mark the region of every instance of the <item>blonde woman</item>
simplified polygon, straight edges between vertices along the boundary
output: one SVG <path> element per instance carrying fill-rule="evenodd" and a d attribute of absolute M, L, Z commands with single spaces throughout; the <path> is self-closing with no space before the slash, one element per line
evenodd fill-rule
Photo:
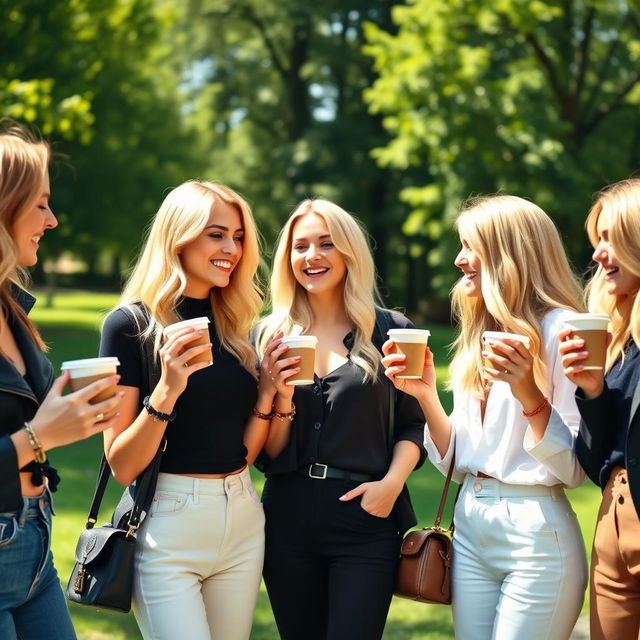
<path fill-rule="evenodd" d="M 96 382 L 79 391 L 63 396 L 62 392 L 68 381 L 67 372 L 54 381 L 52 365 L 45 355 L 47 348 L 27 314 L 36 300 L 25 291 L 25 268 L 37 264 L 40 239 L 59 224 L 49 205 L 50 192 L 48 168 L 50 153 L 48 145 L 15 123 L 3 121 L 0 125 L 0 637 L 4 640 L 37 640 L 44 637 L 54 640 L 73 640 L 75 635 L 50 550 L 53 507 L 51 493 L 56 491 L 59 478 L 46 456 L 47 451 L 85 438 L 113 425 L 118 415 L 103 421 L 104 415 L 116 412 L 120 396 L 92 405 L 89 400 L 119 380 L 117 375 Z"/>
<path fill-rule="evenodd" d="M 568 331 L 562 332 L 560 350 L 567 377 L 578 386 L 577 401 L 582 420 L 576 447 L 578 459 L 593 482 L 603 489 L 603 498 L 598 517 L 592 553 L 590 598 L 591 640 L 624 640 L 638 637 L 640 632 L 640 413 L 640 295 L 640 180 L 632 179 L 609 186 L 597 198 L 588 216 L 586 224 L 589 237 L 594 248 L 593 260 L 599 265 L 587 288 L 590 311 L 609 314 L 612 338 L 607 351 L 606 371 L 584 370 L 582 362 L 588 354 L 583 341 L 571 339 Z"/>
<path fill-rule="evenodd" d="M 585 478 L 573 452 L 579 421 L 573 386 L 563 374 L 558 352 L 558 337 L 565 315 L 579 308 L 579 290 L 553 223 L 539 207 L 521 198 L 504 195 L 479 199 L 460 213 L 456 224 L 462 247 L 454 262 L 463 274 L 453 289 L 452 304 L 460 326 L 450 370 L 455 408 L 447 417 L 437 396 L 433 355 L 428 350 L 422 380 L 399 379 L 395 376 L 403 370 L 402 356 L 391 354 L 391 343 L 384 344 L 386 372 L 399 389 L 418 398 L 426 417 L 425 444 L 429 459 L 445 474 L 454 460 L 454 479 L 463 485 L 455 509 L 453 591 L 455 636 L 461 640 L 568 640 L 581 608 L 586 581 L 586 559 L 578 523 L 564 493 L 564 487 L 576 487 Z M 529 339 L 529 349 L 515 339 L 491 340 L 490 349 L 483 349 L 481 335 L 488 330 L 524 335 Z M 485 357 L 491 366 L 482 366 Z"/>
<path fill-rule="evenodd" d="M 352 216 L 332 202 L 319 199 L 303 201 L 292 213 L 280 235 L 275 254 L 271 287 L 273 310 L 261 329 L 260 352 L 266 353 L 262 363 L 277 387 L 273 421 L 265 448 L 267 481 L 263 493 L 267 536 L 264 578 L 282 640 L 335 640 L 339 638 L 381 639 L 395 582 L 401 534 L 416 522 L 404 483 L 411 471 L 422 462 L 422 431 L 424 419 L 415 400 L 401 393 L 395 394 L 382 373 L 380 349 L 386 328 L 412 326 L 403 315 L 376 308 L 375 274 L 372 256 L 363 230 Z M 283 334 L 311 334 L 318 338 L 313 385 L 292 387 L 285 383 L 298 369 L 298 358 L 286 357 L 287 348 L 279 342 Z M 395 415 L 395 429 L 391 438 L 388 431 L 390 409 Z"/>
<path fill-rule="evenodd" d="M 104 321 L 100 354 L 119 357 L 121 363 L 122 417 L 118 425 L 105 432 L 105 451 L 116 479 L 127 486 L 152 460 L 162 440 L 166 438 L 155 499 L 138 537 L 133 609 L 144 638 L 204 640 L 215 635 L 217 640 L 241 640 L 249 637 L 263 561 L 264 515 L 248 471 L 265 440 L 269 423 L 253 414 L 270 411 L 275 390 L 256 381 L 256 354 L 246 337 L 262 301 L 255 277 L 259 259 L 257 233 L 250 209 L 240 195 L 217 183 L 188 181 L 170 192 L 155 216 L 142 253 L 124 289 L 119 307 Z M 162 329 L 176 321 L 203 316 L 209 317 L 211 342 L 194 346 L 203 331 L 186 328 L 162 340 Z M 159 381 L 153 389 L 144 373 L 141 345 L 148 340 L 161 370 Z M 147 326 L 139 326 L 136 306 L 148 316 Z M 210 356 L 206 362 L 190 363 L 193 357 L 204 352 Z"/>

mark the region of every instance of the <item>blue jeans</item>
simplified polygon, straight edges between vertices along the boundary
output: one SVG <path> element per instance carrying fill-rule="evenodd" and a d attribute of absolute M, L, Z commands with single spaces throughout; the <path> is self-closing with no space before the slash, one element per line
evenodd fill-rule
<path fill-rule="evenodd" d="M 50 550 L 52 505 L 49 493 L 46 489 L 40 497 L 24 498 L 24 507 L 16 513 L 0 513 L 0 639 L 5 640 L 75 640 L 76 636 L 71 621 Z"/>

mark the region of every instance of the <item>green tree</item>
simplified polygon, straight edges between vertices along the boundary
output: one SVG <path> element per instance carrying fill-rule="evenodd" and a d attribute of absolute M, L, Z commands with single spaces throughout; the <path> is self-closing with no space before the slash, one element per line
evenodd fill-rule
<path fill-rule="evenodd" d="M 368 51 L 380 76 L 365 94 L 373 113 L 380 114 L 393 139 L 374 153 L 380 165 L 399 168 L 424 167 L 423 176 L 401 194 L 413 211 L 404 224 L 405 230 L 424 240 L 428 261 L 444 274 L 440 281 L 444 291 L 451 277 L 449 266 L 455 242 L 446 232 L 449 217 L 469 195 L 502 190 L 531 198 L 554 216 L 577 261 L 586 265 L 588 250 L 582 224 L 593 192 L 610 182 L 632 175 L 638 168 L 640 125 L 640 70 L 640 14 L 636 0 L 416 0 L 408 6 L 397 6 L 392 14 L 398 33 L 390 33 L 373 24 L 367 25 Z"/>
<path fill-rule="evenodd" d="M 400 227 L 409 210 L 398 198 L 398 190 L 407 176 L 390 167 L 378 167 L 369 150 L 388 141 L 379 116 L 368 112 L 361 93 L 373 80 L 372 61 L 361 51 L 365 42 L 363 26 L 366 21 L 391 29 L 391 2 L 376 0 L 323 1 L 192 0 L 175 37 L 186 30 L 190 33 L 185 64 L 193 92 L 192 119 L 199 132 L 199 142 L 210 151 L 209 172 L 215 177 L 234 185 L 249 198 L 270 241 L 297 200 L 314 195 L 329 197 L 360 217 L 375 240 L 377 268 L 394 290 L 393 302 L 407 304 L 404 276 L 414 260 Z"/>
<path fill-rule="evenodd" d="M 159 204 L 166 189 L 195 174 L 202 163 L 197 161 L 184 120 L 179 70 L 166 36 L 177 15 L 172 3 L 157 4 L 154 0 L 120 0 L 116 3 L 94 0 L 21 0 L 0 4 L 2 39 L 0 77 L 7 78 L 5 94 L 0 93 L 0 108 L 5 114 L 36 123 L 55 141 L 55 148 L 67 157 L 55 163 L 53 173 L 53 204 L 63 224 L 42 249 L 51 256 L 69 249 L 86 261 L 92 273 L 101 259 L 111 258 L 111 271 L 118 272 L 128 262 L 140 241 L 143 228 Z M 9 89 L 14 97 L 22 89 L 21 100 L 10 102 Z"/>

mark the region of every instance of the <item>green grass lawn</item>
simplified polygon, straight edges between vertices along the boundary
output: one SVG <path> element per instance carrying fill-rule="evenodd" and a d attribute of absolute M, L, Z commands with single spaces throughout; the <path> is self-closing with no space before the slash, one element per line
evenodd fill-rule
<path fill-rule="evenodd" d="M 54 525 L 53 548 L 57 566 L 64 586 L 71 571 L 75 544 L 82 529 L 92 494 L 101 451 L 101 441 L 98 437 L 51 452 L 50 458 L 59 469 L 63 480 L 55 496 L 57 513 Z M 62 360 L 96 356 L 99 324 L 104 314 L 118 300 L 115 295 L 80 292 L 57 293 L 52 309 L 45 309 L 37 305 L 32 314 L 51 350 L 49 355 L 57 371 Z M 445 640 L 453 637 L 449 607 L 420 604 L 395 598 L 392 605 L 384 637 L 390 640 Z M 71 611 L 80 640 L 120 640 L 140 638 L 133 615 L 100 612 L 72 604 Z M 425 527 L 433 521 L 443 481 L 442 476 L 428 463 L 410 477 L 409 485 L 420 524 Z M 599 490 L 588 482 L 568 494 L 578 515 L 587 547 L 590 548 L 599 500 Z M 278 636 L 264 587 L 260 593 L 252 635 L 253 640 L 276 640 Z M 446 378 L 447 345 L 453 335 L 449 326 L 431 326 L 430 344 L 439 365 L 438 374 L 441 381 Z M 120 492 L 115 482 L 111 482 L 100 519 L 106 520 Z M 264 478 L 252 469 L 255 485 L 261 490 Z M 451 397 L 443 392 L 445 407 L 450 408 Z"/>

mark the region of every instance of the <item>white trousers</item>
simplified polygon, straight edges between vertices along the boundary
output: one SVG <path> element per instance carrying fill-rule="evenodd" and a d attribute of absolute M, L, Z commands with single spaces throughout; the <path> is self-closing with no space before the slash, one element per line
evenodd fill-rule
<path fill-rule="evenodd" d="M 457 640 L 568 640 L 582 606 L 587 580 L 587 563 L 584 545 L 576 517 L 561 487 L 511 485 L 495 480 L 466 475 L 455 510 L 453 577 L 453 610 L 455 633 Z"/>
<path fill-rule="evenodd" d="M 153 505 L 140 531 L 137 545 L 133 600 L 134 614 L 144 638 L 158 640 L 246 640 L 250 634 L 254 609 L 261 578 L 264 552 L 264 516 L 261 504 L 247 470 L 222 479 L 199 479 L 172 474 L 160 473 Z"/>

